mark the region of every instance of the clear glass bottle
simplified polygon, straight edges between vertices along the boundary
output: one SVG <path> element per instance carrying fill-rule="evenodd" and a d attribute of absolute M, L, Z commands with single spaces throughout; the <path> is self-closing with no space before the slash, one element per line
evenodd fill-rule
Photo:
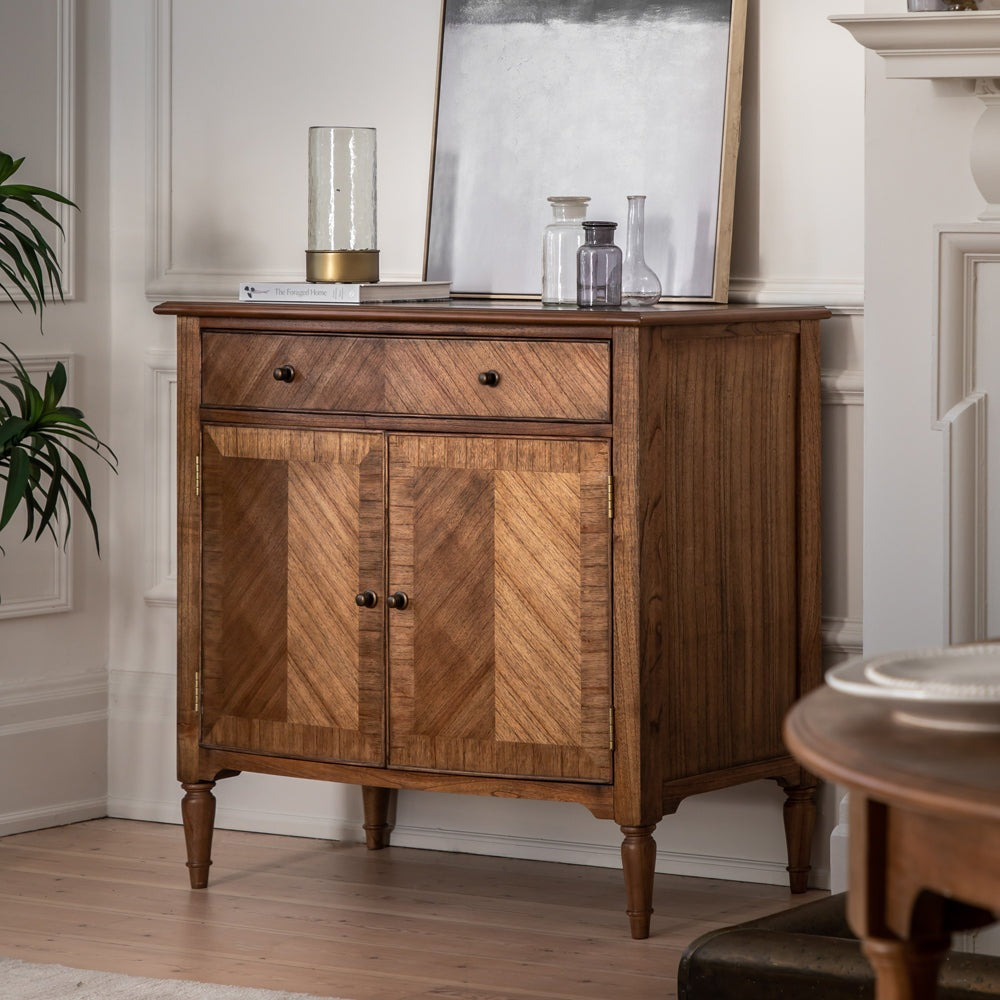
<path fill-rule="evenodd" d="M 547 199 L 552 207 L 554 219 L 544 230 L 542 264 L 542 294 L 541 299 L 544 304 L 576 303 L 576 282 L 577 252 L 584 242 L 584 231 L 582 225 L 590 198 L 586 196 L 552 196 Z"/>
<path fill-rule="evenodd" d="M 585 233 L 585 243 L 577 252 L 577 305 L 583 307 L 621 306 L 622 251 L 613 242 L 617 223 L 606 221 L 588 221 L 582 223 Z"/>
<path fill-rule="evenodd" d="M 661 284 L 656 274 L 646 263 L 644 256 L 644 211 L 645 195 L 629 195 L 627 199 L 628 209 L 627 220 L 626 243 L 622 273 L 622 303 L 626 305 L 650 305 L 659 301 L 662 290 Z"/>

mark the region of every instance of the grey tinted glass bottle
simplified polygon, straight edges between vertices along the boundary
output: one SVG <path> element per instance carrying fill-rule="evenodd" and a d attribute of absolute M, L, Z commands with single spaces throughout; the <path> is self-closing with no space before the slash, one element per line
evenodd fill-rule
<path fill-rule="evenodd" d="M 622 251 L 613 242 L 617 223 L 605 221 L 588 221 L 583 222 L 585 242 L 577 254 L 577 305 L 584 307 L 621 306 Z"/>

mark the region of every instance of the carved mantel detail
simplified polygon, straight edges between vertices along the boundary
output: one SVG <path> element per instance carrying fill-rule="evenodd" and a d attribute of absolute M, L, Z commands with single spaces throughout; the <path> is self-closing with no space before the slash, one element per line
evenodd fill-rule
<path fill-rule="evenodd" d="M 987 204 L 986 208 L 978 217 L 984 221 L 1000 221 L 1000 78 L 976 78 L 975 92 L 985 105 L 985 110 L 974 129 L 971 142 L 970 163 L 973 177 Z"/>
<path fill-rule="evenodd" d="M 986 107 L 973 132 L 970 145 L 971 173 L 987 205 L 979 217 L 983 221 L 1000 220 L 1000 12 L 945 12 L 883 15 L 836 16 L 829 19 L 848 30 L 860 44 L 884 58 L 887 79 L 968 80 Z"/>

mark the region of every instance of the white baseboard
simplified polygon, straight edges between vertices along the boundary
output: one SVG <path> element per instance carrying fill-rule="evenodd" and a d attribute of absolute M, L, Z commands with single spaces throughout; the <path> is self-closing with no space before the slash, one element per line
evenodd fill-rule
<path fill-rule="evenodd" d="M 0 813 L 0 837 L 49 827 L 65 825 L 108 816 L 108 800 L 102 796 L 94 799 L 76 802 L 63 802 L 38 808 L 12 811 Z"/>
<path fill-rule="evenodd" d="M 616 869 L 621 868 L 620 850 L 617 846 L 436 828 L 397 824 L 392 834 L 391 845 L 399 847 Z M 324 839 L 352 843 L 365 842 L 364 830 L 358 822 L 341 818 L 231 808 L 219 804 L 215 828 Z M 775 885 L 787 885 L 788 876 L 784 864 L 747 859 L 688 854 L 659 849 L 657 853 L 656 873 Z M 117 818 L 180 824 L 180 796 L 175 803 L 112 798 L 108 803 L 108 814 Z M 829 888 L 829 870 L 813 869 L 811 885 L 818 888 Z"/>
<path fill-rule="evenodd" d="M 108 687 L 106 674 L 88 674 L 0 683 L 0 760 L 31 762 L 31 767 L 11 766 L 0 772 L 0 836 L 107 816 L 107 717 Z"/>
<path fill-rule="evenodd" d="M 553 862 L 585 866 L 619 869 L 621 865 L 620 846 L 489 834 L 466 831 L 428 829 L 398 824 L 391 835 L 394 846 Z M 784 863 L 763 861 L 734 857 L 722 857 L 676 852 L 658 847 L 655 869 L 657 873 L 765 884 L 787 885 L 788 875 Z M 828 887 L 829 871 L 813 869 L 811 884 L 819 888 Z M 668 839 L 670 819 L 666 817 L 663 824 L 663 840 Z"/>
<path fill-rule="evenodd" d="M 356 822 L 312 814 L 280 813 L 257 809 L 247 810 L 218 804 L 215 828 L 350 842 L 364 842 L 365 835 L 362 826 Z M 116 818 L 173 824 L 181 824 L 180 806 L 182 793 L 178 785 L 176 802 L 168 802 L 111 796 L 108 801 L 108 815 Z"/>

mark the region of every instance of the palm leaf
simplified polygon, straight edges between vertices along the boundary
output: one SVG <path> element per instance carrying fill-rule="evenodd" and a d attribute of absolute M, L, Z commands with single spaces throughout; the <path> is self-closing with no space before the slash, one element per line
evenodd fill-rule
<path fill-rule="evenodd" d="M 45 203 L 76 207 L 72 200 L 57 192 L 36 185 L 8 182 L 23 163 L 23 157 L 15 160 L 10 154 L 0 152 L 0 231 L 0 286 L 9 300 L 20 310 L 14 291 L 23 295 L 40 320 L 47 301 L 63 297 L 61 268 L 53 248 L 35 223 L 35 218 L 54 226 L 59 235 L 64 235 L 64 227 Z"/>
<path fill-rule="evenodd" d="M 2 183 L 18 169 L 23 161 L 23 157 L 15 161 L 9 154 L 0 152 L 0 183 Z"/>
<path fill-rule="evenodd" d="M 32 383 L 30 374 L 15 353 L 6 345 L 0 344 L 5 352 L 0 359 L 13 373 L 14 379 L 0 380 L 0 400 L 6 417 L 0 420 L 0 479 L 6 482 L 0 514 L 0 530 L 10 521 L 18 507 L 23 506 L 27 524 L 26 537 L 40 538 L 47 531 L 64 546 L 68 540 L 72 519 L 72 500 L 79 502 L 90 525 L 98 553 L 100 549 L 98 524 L 93 510 L 94 497 L 89 473 L 83 459 L 71 449 L 81 447 L 95 455 L 113 471 L 117 472 L 117 458 L 112 449 L 99 438 L 78 408 L 61 404 L 67 381 L 65 367 L 58 362 L 48 374 L 42 391 Z M 55 524 L 58 519 L 62 530 L 61 541 L 56 533 Z"/>
<path fill-rule="evenodd" d="M 7 481 L 2 508 L 0 512 L 0 531 L 9 522 L 29 487 L 30 462 L 26 453 L 20 450 L 15 450 L 10 457 Z"/>

